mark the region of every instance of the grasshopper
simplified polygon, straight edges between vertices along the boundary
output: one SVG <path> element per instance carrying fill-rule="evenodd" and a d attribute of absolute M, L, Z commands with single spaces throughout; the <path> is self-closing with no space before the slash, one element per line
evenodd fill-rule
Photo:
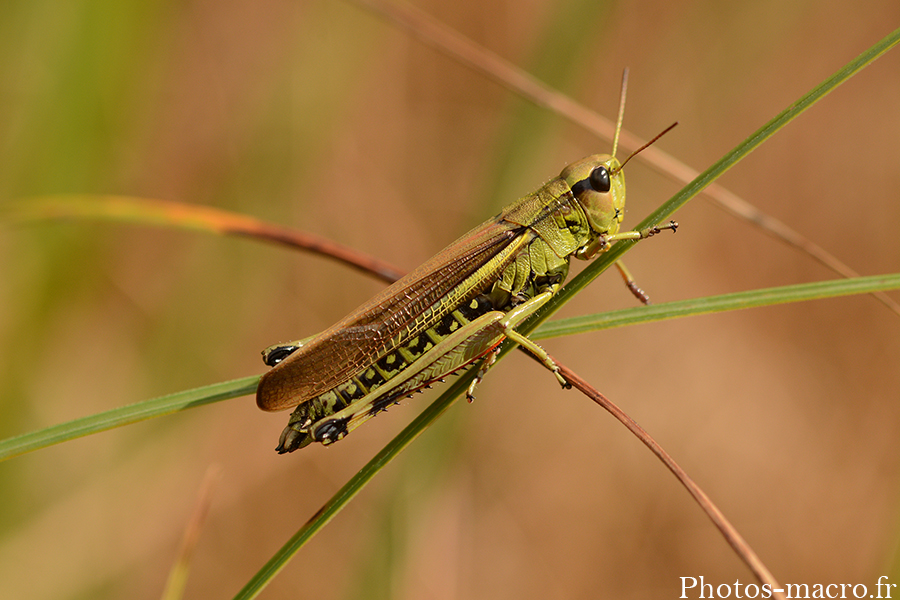
<path fill-rule="evenodd" d="M 614 241 L 644 239 L 664 229 L 677 229 L 675 222 L 638 231 L 618 232 L 624 216 L 625 188 L 622 168 L 641 148 L 620 164 L 615 155 L 622 108 L 611 155 L 593 155 L 567 166 L 558 177 L 503 209 L 499 214 L 472 230 L 325 331 L 305 340 L 272 346 L 263 351 L 263 360 L 273 368 L 262 376 L 257 392 L 257 405 L 268 412 L 296 407 L 279 439 L 278 453 L 288 453 L 316 442 L 329 445 L 402 398 L 480 360 L 480 370 L 466 392 L 471 402 L 474 388 L 497 357 L 494 351 L 507 338 L 523 347 L 554 373 L 562 386 L 569 387 L 555 363 L 540 346 L 514 330 L 554 295 L 567 276 L 571 256 L 586 261 L 607 250 Z M 644 299 L 642 292 L 626 277 L 634 294 Z"/>

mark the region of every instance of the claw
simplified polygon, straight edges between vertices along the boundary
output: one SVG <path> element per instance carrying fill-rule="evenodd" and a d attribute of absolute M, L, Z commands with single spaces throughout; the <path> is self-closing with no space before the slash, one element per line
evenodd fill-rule
<path fill-rule="evenodd" d="M 560 384 L 563 389 L 571 389 L 572 385 L 561 375 L 558 368 L 553 371 L 553 372 Z"/>

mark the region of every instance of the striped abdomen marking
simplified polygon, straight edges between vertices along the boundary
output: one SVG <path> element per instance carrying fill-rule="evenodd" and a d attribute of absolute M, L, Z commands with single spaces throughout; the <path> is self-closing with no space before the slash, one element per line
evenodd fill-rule
<path fill-rule="evenodd" d="M 378 359 L 365 369 L 357 373 L 346 382 L 339 385 L 309 401 L 299 405 L 292 414 L 285 432 L 291 429 L 306 435 L 317 422 L 362 399 L 404 371 L 423 355 L 448 336 L 494 308 L 486 296 L 480 295 L 446 315 L 437 323 Z M 404 385 L 397 391 L 376 399 L 368 410 L 373 414 L 382 411 L 402 397 L 433 382 L 438 378 L 416 382 L 412 388 Z M 287 451 L 298 449 L 316 440 L 307 434 L 303 439 L 294 443 Z"/>

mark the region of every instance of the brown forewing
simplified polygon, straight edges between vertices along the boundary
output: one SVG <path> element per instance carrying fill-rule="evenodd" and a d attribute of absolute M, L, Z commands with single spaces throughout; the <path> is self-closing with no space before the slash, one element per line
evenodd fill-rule
<path fill-rule="evenodd" d="M 378 294 L 263 375 L 257 390 L 257 405 L 264 410 L 275 411 L 290 408 L 307 401 L 348 380 L 387 351 L 389 344 L 429 308 L 434 306 L 463 280 L 481 268 L 517 238 L 523 227 L 501 220 L 490 220 L 464 235 L 416 269 Z M 449 306 L 430 318 L 435 321 L 454 308 Z M 491 264 L 492 271 L 501 272 L 505 264 Z"/>

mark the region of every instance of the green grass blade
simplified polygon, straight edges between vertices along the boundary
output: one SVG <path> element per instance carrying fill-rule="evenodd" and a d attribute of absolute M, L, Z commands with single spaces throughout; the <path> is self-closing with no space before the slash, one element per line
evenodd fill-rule
<path fill-rule="evenodd" d="M 900 289 L 900 273 L 786 286 L 632 308 L 559 320 L 543 325 L 530 336 L 536 340 L 649 322 L 787 303 Z M 129 405 L 0 441 L 0 461 L 76 438 L 219 401 L 254 393 L 260 376 L 251 376 L 235 380 L 192 389 Z"/>
<path fill-rule="evenodd" d="M 532 338 L 538 340 L 642 323 L 764 306 L 900 289 L 900 273 L 786 286 L 667 303 L 558 320 L 543 325 L 532 334 Z M 251 376 L 168 395 L 89 416 L 0 441 L 0 461 L 55 444 L 117 427 L 219 401 L 254 393 L 260 376 Z"/>
<path fill-rule="evenodd" d="M 900 273 L 793 285 L 657 304 L 558 320 L 543 324 L 529 336 L 536 340 L 589 332 L 635 324 L 666 320 L 687 316 L 692 316 L 797 302 L 900 289 Z"/>
<path fill-rule="evenodd" d="M 188 390 L 125 406 L 21 435 L 0 441 L 0 461 L 36 450 L 84 436 L 210 403 L 254 393 L 260 377 L 257 375 Z"/>

